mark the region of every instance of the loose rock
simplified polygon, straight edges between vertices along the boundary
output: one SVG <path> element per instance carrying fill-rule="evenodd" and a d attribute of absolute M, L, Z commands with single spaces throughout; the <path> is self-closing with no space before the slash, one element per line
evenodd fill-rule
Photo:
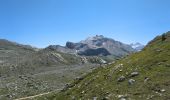
<path fill-rule="evenodd" d="M 118 95 L 118 99 L 121 100 L 126 100 L 127 96 L 125 95 Z"/>
<path fill-rule="evenodd" d="M 83 80 L 83 77 L 77 77 L 76 80 L 81 81 L 79 80 Z"/>
<path fill-rule="evenodd" d="M 164 89 L 159 90 L 162 92 L 163 92 L 167 91 Z"/>
<path fill-rule="evenodd" d="M 132 72 L 130 76 L 130 77 L 134 77 L 139 75 L 139 72 Z"/>
<path fill-rule="evenodd" d="M 130 84 L 128 85 L 132 85 L 136 82 L 135 81 L 134 79 L 129 79 L 128 83 Z"/>
<path fill-rule="evenodd" d="M 145 78 L 144 83 L 149 82 L 147 81 L 151 79 L 147 77 L 146 77 Z"/>
<path fill-rule="evenodd" d="M 93 97 L 93 100 L 97 100 L 97 97 Z"/>
<path fill-rule="evenodd" d="M 122 77 L 119 77 L 117 81 L 120 82 L 126 81 L 125 80 L 125 76 L 120 76 Z"/>

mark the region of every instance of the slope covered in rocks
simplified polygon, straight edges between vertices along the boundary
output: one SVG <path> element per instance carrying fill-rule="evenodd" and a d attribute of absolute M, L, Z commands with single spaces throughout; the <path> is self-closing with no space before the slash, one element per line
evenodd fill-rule
<path fill-rule="evenodd" d="M 64 89 L 59 93 L 52 93 L 45 96 L 39 97 L 34 99 L 38 99 L 43 100 L 43 99 L 54 100 L 75 100 L 79 99 L 86 100 L 137 100 L 169 100 L 170 98 L 170 32 L 166 32 L 168 33 L 158 36 L 153 40 L 148 43 L 148 44 L 141 52 L 135 53 L 122 59 L 122 60 L 117 61 L 113 64 L 101 67 L 97 69 L 85 76 L 80 79 L 76 80 L 74 80 L 72 84 L 70 84 L 66 85 Z"/>
<path fill-rule="evenodd" d="M 37 49 L 32 47 L 28 45 L 23 45 L 13 42 L 3 39 L 0 39 L 0 64 L 7 64 L 5 65 L 9 64 L 8 65 L 12 64 L 16 64 L 17 60 L 16 62 L 16 59 L 21 60 L 25 55 L 29 55 L 35 52 Z"/>
<path fill-rule="evenodd" d="M 55 50 L 47 49 L 39 49 L 31 47 L 32 46 L 23 45 L 13 42 L 6 40 L 1 39 L 0 42 L 0 100 L 6 100 L 29 96 L 52 91 L 60 89 L 67 83 L 77 77 L 82 75 L 82 73 L 85 73 L 90 71 L 94 68 L 96 68 L 96 64 L 92 64 L 92 63 L 96 63 L 101 60 L 100 59 L 95 57 L 87 58 L 70 54 L 59 52 Z"/>

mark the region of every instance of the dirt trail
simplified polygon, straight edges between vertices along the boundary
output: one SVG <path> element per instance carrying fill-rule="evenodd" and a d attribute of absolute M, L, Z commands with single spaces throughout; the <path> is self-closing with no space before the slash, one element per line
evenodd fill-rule
<path fill-rule="evenodd" d="M 48 93 L 44 93 L 32 96 L 20 98 L 18 99 L 14 99 L 17 100 L 22 100 L 33 99 L 33 98 L 45 95 L 49 94 L 51 92 L 46 92 Z"/>
<path fill-rule="evenodd" d="M 56 92 L 54 93 L 61 91 L 61 89 L 57 89 L 57 90 L 50 92 L 42 93 L 37 95 L 25 97 L 16 99 L 14 100 L 32 100 L 34 98 L 38 97 L 49 94 L 49 93 Z"/>

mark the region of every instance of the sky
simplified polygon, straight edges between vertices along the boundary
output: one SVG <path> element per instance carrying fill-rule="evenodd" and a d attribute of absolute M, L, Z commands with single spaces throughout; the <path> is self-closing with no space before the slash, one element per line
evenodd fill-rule
<path fill-rule="evenodd" d="M 78 42 L 87 38 L 88 37 L 98 35 L 103 35 L 106 37 L 112 38 L 127 44 L 138 42 L 145 44 L 151 40 L 156 36 L 168 31 L 170 31 L 170 9 L 169 11 L 170 0 L 0 0 L 0 39 L 6 39 L 20 43 L 24 44 L 28 44 L 34 46 L 42 48 L 51 45 L 65 45 L 66 41 Z"/>

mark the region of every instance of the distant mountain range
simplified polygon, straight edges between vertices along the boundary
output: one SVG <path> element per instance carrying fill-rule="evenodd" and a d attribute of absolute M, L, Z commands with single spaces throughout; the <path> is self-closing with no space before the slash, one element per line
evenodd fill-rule
<path fill-rule="evenodd" d="M 67 63 L 71 60 L 63 62 L 61 61 L 63 60 L 59 59 L 59 54 L 65 55 L 69 54 L 69 57 L 73 57 L 76 56 L 76 58 L 80 56 L 86 56 L 86 58 L 90 58 L 92 56 L 100 57 L 109 56 L 113 56 L 109 58 L 110 60 L 111 61 L 116 58 L 120 58 L 121 57 L 129 54 L 136 51 L 139 51 L 145 46 L 138 43 L 128 45 L 110 38 L 105 37 L 101 35 L 97 35 L 93 37 L 90 37 L 77 43 L 69 42 L 67 42 L 65 46 L 55 45 L 51 45 L 43 49 L 39 49 L 28 45 L 24 45 L 14 42 L 9 41 L 4 39 L 0 39 L 0 63 L 10 64 L 11 63 L 13 64 L 17 62 L 17 64 L 19 62 L 24 63 L 22 62 L 27 62 L 28 64 L 29 65 L 28 61 L 30 61 L 32 60 L 32 62 L 39 63 L 38 65 L 48 61 L 54 64 L 55 63 Z M 58 54 L 58 55 L 53 56 L 55 52 L 56 53 Z M 28 59 L 31 57 L 29 56 L 33 56 L 32 59 Z M 40 57 L 39 59 L 35 57 Z M 66 57 L 65 59 L 69 58 L 65 56 Z"/>
<path fill-rule="evenodd" d="M 11 100 L 15 98 L 38 94 L 40 93 L 52 91 L 57 89 L 61 89 L 67 83 L 79 76 L 105 64 L 112 63 L 116 60 L 131 53 L 136 52 L 131 46 L 100 35 L 96 35 L 96 36 L 88 38 L 77 43 L 69 42 L 66 43 L 66 46 L 55 45 L 51 45 L 45 48 L 40 49 L 27 45 L 23 45 L 15 42 L 7 41 L 9 40 L 0 39 L 0 81 L 4 82 L 0 84 L 0 100 Z"/>
<path fill-rule="evenodd" d="M 133 48 L 133 45 L 123 44 L 125 43 L 120 42 L 110 38 L 105 37 L 101 35 L 97 35 L 93 37 L 90 37 L 77 43 L 69 42 L 66 43 L 66 46 L 52 45 L 51 45 L 45 49 L 50 49 L 59 51 L 65 53 L 69 53 L 81 55 L 88 56 L 106 56 L 111 55 L 119 57 L 126 55 L 129 55 L 127 54 L 137 51 L 135 50 L 140 50 L 140 47 Z M 141 44 L 140 46 L 142 46 Z"/>

